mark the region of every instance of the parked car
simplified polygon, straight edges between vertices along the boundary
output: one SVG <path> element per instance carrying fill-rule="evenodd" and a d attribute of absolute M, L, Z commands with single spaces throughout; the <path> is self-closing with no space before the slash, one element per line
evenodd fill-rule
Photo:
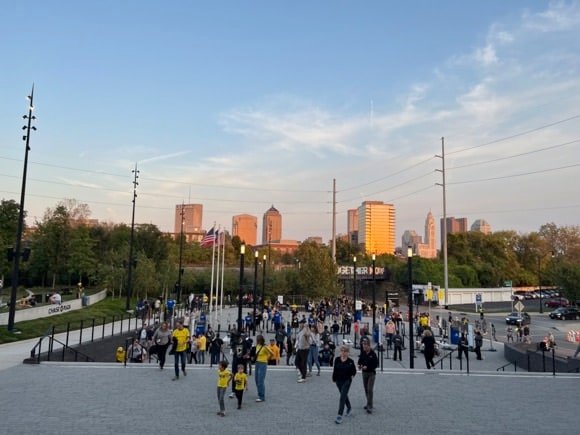
<path fill-rule="evenodd" d="M 531 323 L 531 319 L 528 313 L 524 312 L 519 313 L 517 312 L 513 312 L 507 316 L 506 319 L 506 324 L 519 325 L 524 325 L 529 324 Z"/>
<path fill-rule="evenodd" d="M 550 299 L 545 301 L 544 303 L 545 307 L 554 308 L 562 307 L 566 307 L 570 305 L 568 299 L 564 298 L 553 298 L 555 299 Z"/>
<path fill-rule="evenodd" d="M 568 308 L 564 307 L 560 307 L 550 313 L 549 316 L 551 319 L 566 320 L 580 320 L 580 312 L 578 309 L 569 307 Z"/>

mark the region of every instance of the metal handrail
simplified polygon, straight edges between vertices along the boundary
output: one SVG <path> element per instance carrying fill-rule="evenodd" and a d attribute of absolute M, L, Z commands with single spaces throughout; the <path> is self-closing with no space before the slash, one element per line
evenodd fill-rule
<path fill-rule="evenodd" d="M 58 343 L 62 345 L 64 350 L 65 349 L 71 351 L 75 354 L 75 361 L 77 361 L 79 355 L 83 356 L 84 357 L 86 362 L 94 362 L 95 360 L 91 357 L 84 353 L 64 343 L 53 337 L 49 339 L 54 342 Z"/>
<path fill-rule="evenodd" d="M 30 354 L 30 358 L 35 359 L 36 349 L 37 347 L 39 350 L 39 356 L 40 354 L 41 344 L 43 340 L 49 336 L 51 334 L 52 330 L 52 326 L 47 329 L 47 330 L 39 339 L 35 346 L 31 349 Z"/>
<path fill-rule="evenodd" d="M 456 349 L 452 349 L 435 362 L 434 365 L 435 366 L 439 364 L 441 365 L 441 369 L 443 369 L 443 361 L 447 358 L 449 358 L 450 364 L 450 370 L 452 370 L 452 356 Z"/>
<path fill-rule="evenodd" d="M 508 366 L 513 365 L 514 367 L 514 371 L 517 372 L 517 361 L 512 361 L 514 362 L 509 362 L 500 367 L 495 370 L 498 371 L 505 371 L 505 368 Z"/>

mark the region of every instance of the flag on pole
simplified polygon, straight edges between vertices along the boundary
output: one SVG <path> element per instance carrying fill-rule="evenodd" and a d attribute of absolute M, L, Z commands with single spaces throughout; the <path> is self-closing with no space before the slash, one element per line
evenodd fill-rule
<path fill-rule="evenodd" d="M 205 235 L 202 240 L 200 244 L 201 247 L 207 247 L 211 246 L 215 243 L 216 237 L 215 227 L 212 227 Z"/>

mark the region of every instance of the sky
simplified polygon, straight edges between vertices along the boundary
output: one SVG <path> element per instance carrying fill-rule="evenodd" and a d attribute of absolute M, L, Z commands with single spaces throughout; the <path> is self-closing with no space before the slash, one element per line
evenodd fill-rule
<path fill-rule="evenodd" d="M 283 214 L 283 239 L 332 238 L 332 180 L 336 180 L 337 233 L 346 233 L 347 211 L 369 199 L 395 204 L 398 245 L 405 229 L 423 234 L 426 213 L 442 218 L 442 137 L 445 145 L 447 216 L 487 220 L 494 230 L 537 231 L 542 224 L 579 225 L 580 215 L 580 2 L 507 1 L 290 1 L 157 2 L 153 1 L 34 1 L 4 3 L 0 20 L 0 198 L 19 201 L 24 161 L 23 116 L 28 112 L 27 97 L 34 83 L 34 109 L 36 130 L 31 134 L 25 206 L 30 226 L 64 198 L 88 204 L 95 220 L 130 224 L 135 165 L 139 169 L 135 223 L 153 223 L 163 231 L 173 231 L 175 206 L 184 202 L 204 205 L 203 226 L 208 230 L 214 223 L 230 231 L 232 215 L 247 213 L 257 216 L 259 236 L 263 214 L 272 204 Z"/>

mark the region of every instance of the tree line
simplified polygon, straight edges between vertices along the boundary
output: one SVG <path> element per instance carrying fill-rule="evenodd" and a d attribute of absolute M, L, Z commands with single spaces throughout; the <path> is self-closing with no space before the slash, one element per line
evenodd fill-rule
<path fill-rule="evenodd" d="M 83 286 L 106 288 L 117 297 L 126 293 L 128 266 L 132 267 L 133 294 L 137 297 L 153 297 L 173 292 L 178 281 L 180 248 L 179 237 L 163 233 L 153 224 L 136 224 L 132 262 L 129 258 L 130 227 L 124 224 L 98 223 L 91 226 L 89 206 L 67 199 L 46 210 L 42 218 L 25 230 L 23 246 L 31 249 L 30 258 L 21 264 L 20 285 L 56 288 L 75 287 L 80 282 Z M 535 232 L 520 234 L 514 231 L 501 231 L 487 235 L 477 232 L 448 234 L 449 287 L 501 287 L 505 281 L 512 281 L 513 286 L 559 286 L 573 300 L 578 299 L 578 284 L 580 280 L 580 228 L 576 226 L 559 227 L 549 222 Z M 264 249 L 260 251 L 256 286 L 260 295 L 264 281 L 266 297 L 272 298 L 278 295 L 301 295 L 311 298 L 331 297 L 347 292 L 348 282 L 339 281 L 329 247 L 311 242 L 303 242 L 293 254 Z M 201 248 L 198 242 L 184 243 L 181 255 L 183 268 L 181 272 L 182 293 L 210 293 L 212 248 Z M 227 234 L 225 248 L 224 293 L 236 297 L 239 287 L 239 247 L 243 241 Z M 4 253 L 13 246 L 17 227 L 19 207 L 13 199 L 0 202 L 0 247 Z M 380 282 L 378 289 L 385 285 L 395 288 L 408 288 L 406 258 L 383 254 L 376 257 L 376 265 L 387 270 L 387 283 Z M 443 263 L 441 259 L 413 258 L 413 283 L 443 285 Z M 357 266 L 371 266 L 371 257 L 363 254 L 358 247 L 337 239 L 337 265 L 352 265 L 352 257 L 357 255 Z M 252 292 L 254 285 L 254 253 L 249 247 L 246 251 L 246 266 L 243 292 Z M 0 262 L 0 276 L 4 276 L 4 286 L 10 285 L 11 264 L 5 256 Z M 263 254 L 267 255 L 265 280 L 262 260 Z"/>

